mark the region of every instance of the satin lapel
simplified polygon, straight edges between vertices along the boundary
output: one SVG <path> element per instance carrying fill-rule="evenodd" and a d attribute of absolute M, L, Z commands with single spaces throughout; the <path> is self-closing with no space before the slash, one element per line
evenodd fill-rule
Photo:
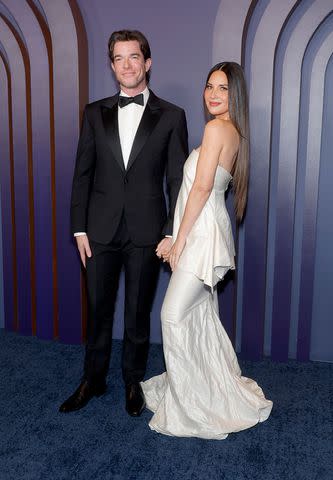
<path fill-rule="evenodd" d="M 127 171 L 130 169 L 146 142 L 160 118 L 162 113 L 161 109 L 156 107 L 154 101 L 154 105 L 150 105 L 149 100 L 148 103 L 143 114 L 142 118 L 135 136 L 128 163 L 127 167 Z"/>
<path fill-rule="evenodd" d="M 112 151 L 114 156 L 120 167 L 123 171 L 125 171 L 120 142 L 118 124 L 118 105 L 116 102 L 111 108 L 107 106 L 102 105 L 102 114 L 103 122 L 108 143 Z"/>

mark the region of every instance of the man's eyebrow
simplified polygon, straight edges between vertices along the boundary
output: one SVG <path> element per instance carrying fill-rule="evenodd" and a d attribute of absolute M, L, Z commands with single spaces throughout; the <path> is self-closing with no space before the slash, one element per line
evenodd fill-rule
<path fill-rule="evenodd" d="M 134 53 L 130 53 L 129 56 L 137 56 L 141 54 L 138 52 L 132 52 Z M 114 58 L 121 58 L 124 56 L 121 54 L 116 54 L 115 53 Z"/>

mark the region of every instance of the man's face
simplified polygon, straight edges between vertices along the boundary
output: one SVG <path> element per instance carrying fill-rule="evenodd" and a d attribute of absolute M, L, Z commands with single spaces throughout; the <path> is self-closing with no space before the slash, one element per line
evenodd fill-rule
<path fill-rule="evenodd" d="M 113 61 L 111 64 L 113 70 L 122 90 L 126 93 L 132 96 L 142 91 L 146 86 L 146 72 L 150 69 L 151 63 L 151 59 L 144 60 L 144 56 L 140 49 L 139 42 L 135 40 L 129 41 L 120 41 L 115 43 L 114 48 L 114 56 Z"/>

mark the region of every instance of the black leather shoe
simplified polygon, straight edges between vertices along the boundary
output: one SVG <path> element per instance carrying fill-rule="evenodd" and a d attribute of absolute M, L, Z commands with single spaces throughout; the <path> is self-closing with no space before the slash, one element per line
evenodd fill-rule
<path fill-rule="evenodd" d="M 87 380 L 83 380 L 77 389 L 59 408 L 59 412 L 66 413 L 78 410 L 84 407 L 94 396 L 98 397 L 102 395 L 106 392 L 107 387 L 105 382 L 97 384 L 90 384 Z"/>
<path fill-rule="evenodd" d="M 126 385 L 126 410 L 129 415 L 134 416 L 140 416 L 145 407 L 145 400 L 143 392 L 140 383 L 134 383 L 132 384 Z"/>

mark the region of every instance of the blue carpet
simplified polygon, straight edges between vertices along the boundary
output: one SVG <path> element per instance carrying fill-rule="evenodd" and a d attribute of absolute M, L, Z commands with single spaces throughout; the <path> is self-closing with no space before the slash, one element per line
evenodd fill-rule
<path fill-rule="evenodd" d="M 149 430 L 148 422 L 152 414 L 146 410 L 140 418 L 129 418 L 124 409 L 124 393 L 120 369 L 121 341 L 114 341 L 107 394 L 99 399 L 94 399 L 81 411 L 66 415 L 58 413 L 58 406 L 76 387 L 80 379 L 84 348 L 45 341 L 0 331 L 0 374 L 1 378 L 0 407 L 0 480 L 75 480 L 162 480 L 166 479 L 249 480 L 333 480 L 332 441 L 333 437 L 332 406 L 332 388 L 333 364 L 299 362 L 276 363 L 266 360 L 259 362 L 240 361 L 243 374 L 257 380 L 268 398 L 274 401 L 273 411 L 268 421 L 251 429 L 230 435 L 225 441 L 213 441 L 165 437 Z M 148 377 L 163 370 L 162 346 L 152 345 L 150 352 Z"/>

